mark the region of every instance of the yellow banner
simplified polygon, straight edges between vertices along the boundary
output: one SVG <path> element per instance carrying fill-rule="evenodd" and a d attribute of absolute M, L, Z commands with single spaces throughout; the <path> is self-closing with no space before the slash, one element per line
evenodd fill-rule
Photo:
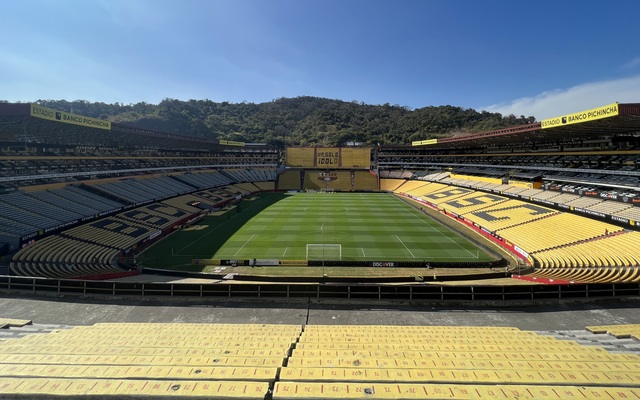
<path fill-rule="evenodd" d="M 369 169 L 371 162 L 371 149 L 366 147 L 357 148 L 341 147 L 320 147 L 316 148 L 310 147 L 304 148 L 286 147 L 286 166 L 296 168 L 312 168 L 335 169 Z"/>
<path fill-rule="evenodd" d="M 30 116 L 53 121 L 78 125 L 87 127 L 111 130 L 111 122 L 109 121 L 87 117 L 55 110 L 44 107 L 37 104 L 31 103 Z"/>
<path fill-rule="evenodd" d="M 294 148 L 286 147 L 286 167 L 303 168 L 314 168 L 315 148 Z"/>
<path fill-rule="evenodd" d="M 341 148 L 341 168 L 356 169 L 369 169 L 371 162 L 371 148 Z"/>
<path fill-rule="evenodd" d="M 340 148 L 316 148 L 316 168 L 338 168 L 340 165 Z"/>
<path fill-rule="evenodd" d="M 543 120 L 541 122 L 541 128 L 546 129 L 561 126 L 579 123 L 601 119 L 607 118 L 619 115 L 618 103 L 614 103 L 596 108 L 575 113 Z"/>
<path fill-rule="evenodd" d="M 226 140 L 219 140 L 219 144 L 223 145 L 234 146 L 238 146 L 242 147 L 245 146 L 245 142 L 234 141 Z"/>
<path fill-rule="evenodd" d="M 412 146 L 416 146 L 427 145 L 437 144 L 437 139 L 426 139 L 428 140 L 414 141 L 412 142 Z"/>

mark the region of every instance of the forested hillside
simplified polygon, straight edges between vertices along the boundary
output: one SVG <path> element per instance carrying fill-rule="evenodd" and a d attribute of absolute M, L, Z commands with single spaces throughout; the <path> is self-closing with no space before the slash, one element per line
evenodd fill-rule
<path fill-rule="evenodd" d="M 185 101 L 166 99 L 156 105 L 143 102 L 127 105 L 118 103 L 112 104 L 77 101 L 72 102 L 45 100 L 37 101 L 41 105 L 58 110 L 128 124 L 159 131 L 191 136 L 252 142 L 264 142 L 274 145 L 343 145 L 349 141 L 363 142 L 370 144 L 407 144 L 415 140 L 443 137 L 464 133 L 480 132 L 534 122 L 534 117 L 503 116 L 498 113 L 483 112 L 451 106 L 430 106 L 414 110 L 396 105 L 374 105 L 313 97 L 280 98 L 263 104 L 218 102 L 207 100 L 195 100 Z"/>

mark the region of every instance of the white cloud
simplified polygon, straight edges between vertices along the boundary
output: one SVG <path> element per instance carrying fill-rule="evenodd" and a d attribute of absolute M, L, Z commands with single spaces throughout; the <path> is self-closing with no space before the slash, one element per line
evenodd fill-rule
<path fill-rule="evenodd" d="M 621 69 L 626 70 L 633 69 L 639 66 L 640 66 L 640 57 L 635 57 L 628 62 L 622 65 L 621 68 Z"/>
<path fill-rule="evenodd" d="M 560 89 L 541 93 L 535 96 L 517 99 L 507 103 L 496 104 L 478 108 L 491 112 L 498 112 L 504 115 L 529 116 L 535 116 L 538 121 L 564 114 L 577 112 L 616 102 L 625 103 L 640 103 L 640 74 L 632 77 L 584 84 L 565 89 Z"/>

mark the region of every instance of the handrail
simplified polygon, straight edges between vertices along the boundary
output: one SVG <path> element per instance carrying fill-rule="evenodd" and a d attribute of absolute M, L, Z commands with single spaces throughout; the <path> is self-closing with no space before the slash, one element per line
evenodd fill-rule
<path fill-rule="evenodd" d="M 66 280 L 1 275 L 0 280 L 0 292 L 15 293 L 90 296 L 156 298 L 185 298 L 207 300 L 226 298 L 261 298 L 284 299 L 300 298 L 319 299 L 368 299 L 372 300 L 426 302 L 432 303 L 443 302 L 461 304 L 475 303 L 506 304 L 513 302 L 534 303 L 544 301 L 630 297 L 640 297 L 640 283 L 541 285 L 507 285 L 499 286 L 477 285 L 461 285 L 449 286 L 421 283 L 402 285 L 344 283 L 320 284 L 270 283 L 244 283 L 224 281 L 214 281 L 210 283 L 151 283 L 108 281 Z"/>

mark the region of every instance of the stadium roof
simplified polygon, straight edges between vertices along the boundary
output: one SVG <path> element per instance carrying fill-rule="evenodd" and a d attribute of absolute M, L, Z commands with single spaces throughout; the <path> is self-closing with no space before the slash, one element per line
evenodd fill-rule
<path fill-rule="evenodd" d="M 531 124 L 516 126 L 499 130 L 477 133 L 442 139 L 414 142 L 414 146 L 439 148 L 446 147 L 462 147 L 506 144 L 518 142 L 545 142 L 571 139 L 610 138 L 619 135 L 633 135 L 640 134 L 640 103 L 634 103 L 622 104 L 614 103 L 596 108 L 559 116 Z"/>
<path fill-rule="evenodd" d="M 5 139 L 10 140 L 12 132 L 16 141 L 33 140 L 42 143 L 70 144 L 140 146 L 176 149 L 207 150 L 221 151 L 227 146 L 241 147 L 248 146 L 262 146 L 262 144 L 247 144 L 235 141 L 211 139 L 161 132 L 138 127 L 51 109 L 35 103 L 0 103 L 0 132 L 5 132 Z"/>

